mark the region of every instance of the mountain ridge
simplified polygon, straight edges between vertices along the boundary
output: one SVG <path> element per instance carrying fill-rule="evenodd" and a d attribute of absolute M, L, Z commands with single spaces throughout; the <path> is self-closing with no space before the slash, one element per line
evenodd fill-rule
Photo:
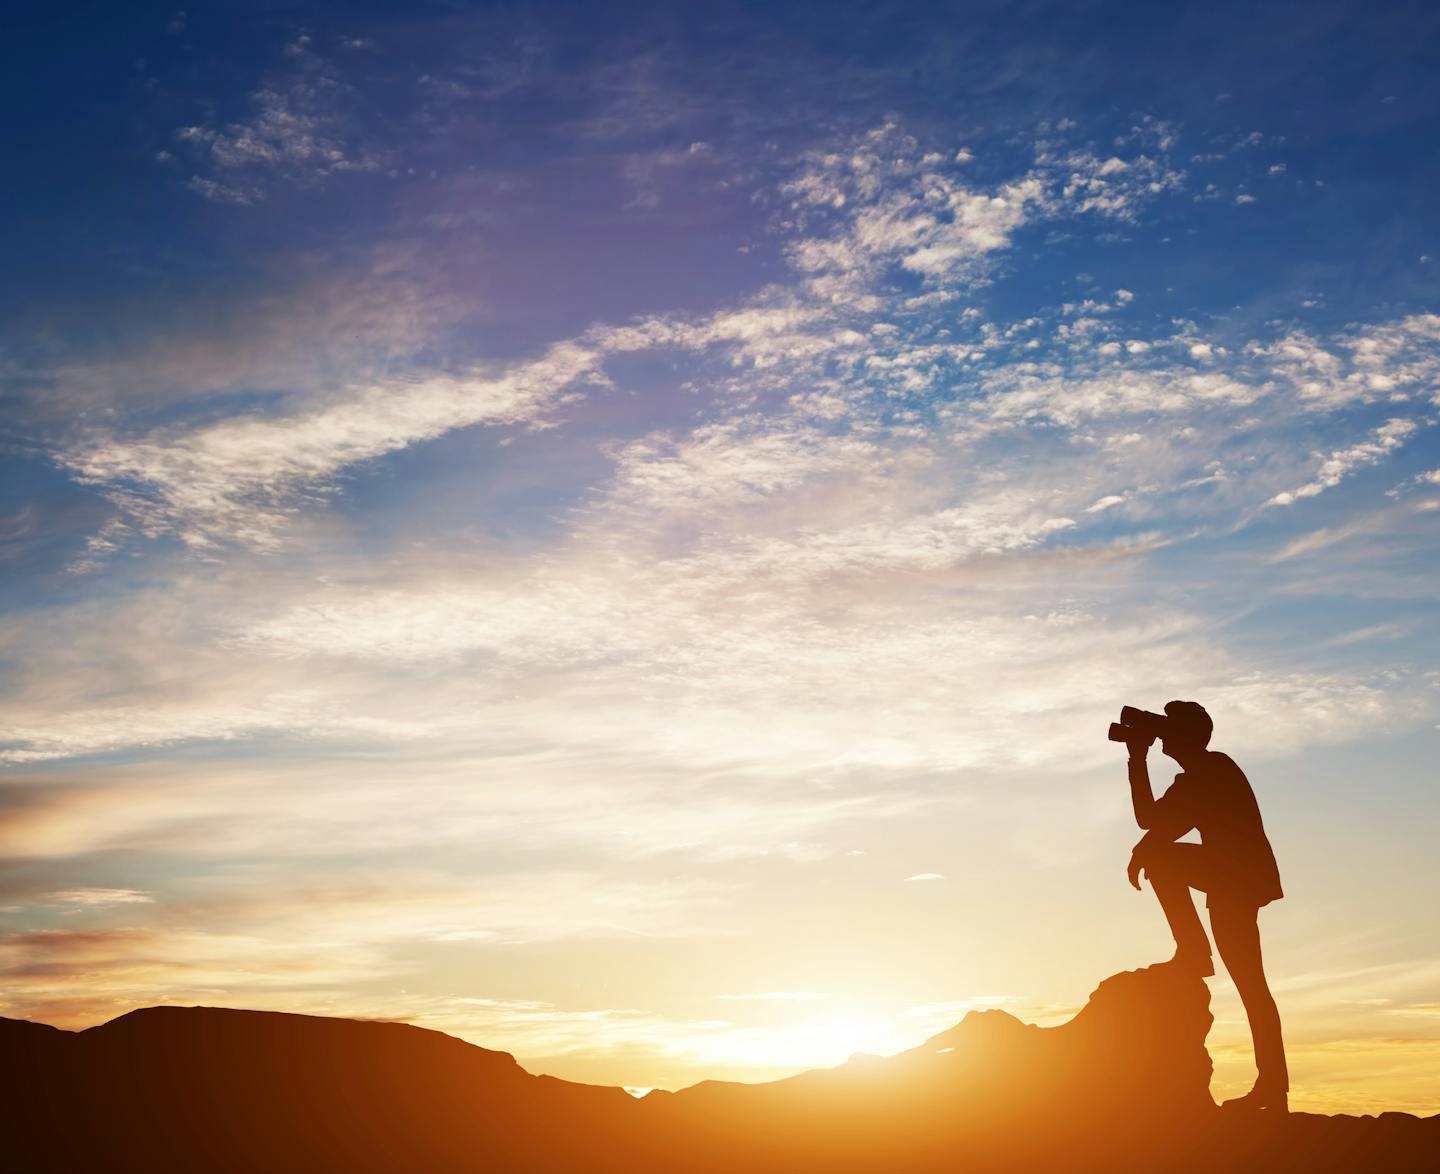
<path fill-rule="evenodd" d="M 413 1024 L 210 1007 L 143 1007 L 77 1033 L 23 1020 L 0 1019 L 0 1044 L 14 1088 L 0 1105 L 0 1121 L 21 1174 L 97 1169 L 151 1173 L 254 1170 L 365 1174 L 421 1169 L 438 1174 L 513 1171 L 932 1170 L 1433 1170 L 1440 1147 L 1440 1117 L 1245 1114 L 1217 1109 L 1208 1092 L 1212 1064 L 1203 1044 L 1211 1022 L 1208 990 L 1201 979 L 1166 964 L 1107 977 L 1072 1020 L 1050 1028 L 1026 1024 L 1002 1011 L 976 1011 L 916 1047 L 891 1057 L 855 1056 L 843 1064 L 759 1085 L 714 1081 L 634 1099 L 622 1089 L 528 1073 L 513 1056 Z"/>

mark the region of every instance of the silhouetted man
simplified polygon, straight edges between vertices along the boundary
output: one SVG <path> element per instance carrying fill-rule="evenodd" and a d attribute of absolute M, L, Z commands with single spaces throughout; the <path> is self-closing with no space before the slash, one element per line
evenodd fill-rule
<path fill-rule="evenodd" d="M 1183 769 L 1159 800 L 1153 797 L 1146 756 L 1154 737 L 1141 734 L 1129 742 L 1129 778 L 1136 821 L 1147 832 L 1134 849 L 1128 869 L 1129 882 L 1137 889 L 1143 868 L 1167 918 L 1177 946 L 1173 963 L 1205 977 L 1214 974 L 1210 945 L 1189 890 L 1205 891 L 1215 943 L 1243 1002 L 1251 1030 L 1259 1076 L 1250 1094 L 1225 1103 L 1248 1108 L 1287 1108 L 1288 1076 L 1278 1010 L 1264 975 L 1257 917 L 1259 908 L 1283 896 L 1278 870 L 1252 788 L 1240 768 L 1225 754 L 1207 750 L 1214 723 L 1201 705 L 1191 701 L 1171 701 L 1164 707 L 1167 719 L 1161 750 Z M 1194 828 L 1199 830 L 1201 844 L 1174 842 Z"/>

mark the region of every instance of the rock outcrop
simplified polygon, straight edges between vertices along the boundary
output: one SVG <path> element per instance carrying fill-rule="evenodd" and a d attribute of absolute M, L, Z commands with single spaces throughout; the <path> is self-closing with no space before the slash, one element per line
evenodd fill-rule
<path fill-rule="evenodd" d="M 997 1010 L 970 1013 L 961 1023 L 911 1050 L 889 1058 L 857 1057 L 838 1068 L 756 1086 L 707 1082 L 673 1094 L 650 1094 L 645 1106 L 666 1120 L 666 1130 L 705 1139 L 707 1146 L 724 1147 L 751 1166 L 838 1169 L 954 1169 L 958 1160 L 968 1169 L 1154 1169 L 1148 1162 L 1172 1137 L 1197 1134 L 1217 1111 L 1207 1091 L 1212 1069 L 1204 1041 L 1212 1020 L 1204 980 L 1166 965 L 1116 975 L 1104 981 L 1077 1016 L 1058 1027 L 1038 1028 Z"/>
<path fill-rule="evenodd" d="M 0 1061 L 7 1081 L 0 1114 L 6 1169 L 26 1174 L 63 1171 L 352 1174 L 504 1172 L 777 1171 L 1257 1171 L 1432 1170 L 1440 1149 L 1440 1119 L 1388 1113 L 1378 1118 L 1246 1115 L 1218 1110 L 1208 1096 L 1210 1003 L 1204 981 L 1166 965 L 1107 978 L 1073 1020 L 1053 1028 L 1033 1027 L 999 1011 L 978 1012 L 911 1051 L 884 1058 L 857 1056 L 842 1066 L 757 1086 L 714 1082 L 635 1100 L 619 1089 L 580 1085 L 527 1073 L 508 1055 L 404 1024 L 204 1008 L 150 1007 L 77 1034 L 23 1021 L 0 1020 Z"/>

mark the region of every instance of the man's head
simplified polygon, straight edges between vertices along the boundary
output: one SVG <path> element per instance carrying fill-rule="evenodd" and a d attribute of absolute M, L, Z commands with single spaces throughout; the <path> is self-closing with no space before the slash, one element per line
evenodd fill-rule
<path fill-rule="evenodd" d="M 1166 733 L 1161 742 L 1162 752 L 1182 763 L 1184 759 L 1203 752 L 1208 745 L 1213 729 L 1213 722 L 1205 709 L 1195 701 L 1173 700 L 1165 705 L 1164 712 L 1168 720 Z"/>

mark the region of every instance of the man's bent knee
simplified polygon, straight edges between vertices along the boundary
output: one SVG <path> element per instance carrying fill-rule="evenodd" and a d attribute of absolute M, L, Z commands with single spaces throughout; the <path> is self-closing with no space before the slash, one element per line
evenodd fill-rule
<path fill-rule="evenodd" d="M 1152 880 L 1158 877 L 1162 879 L 1179 878 L 1186 872 L 1187 854 L 1184 849 L 1192 846 L 1173 843 L 1163 843 L 1148 846 L 1141 858 L 1141 863 Z"/>

